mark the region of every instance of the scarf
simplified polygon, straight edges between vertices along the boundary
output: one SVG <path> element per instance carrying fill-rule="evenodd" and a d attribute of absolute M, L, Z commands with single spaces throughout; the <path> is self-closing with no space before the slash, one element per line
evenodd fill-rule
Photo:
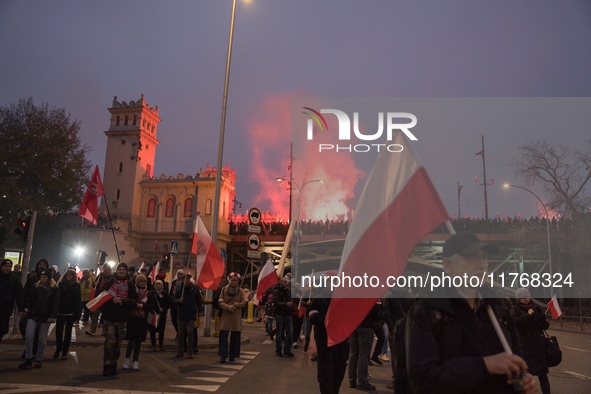
<path fill-rule="evenodd" d="M 145 288 L 140 288 L 136 286 L 136 290 L 138 295 L 138 301 L 142 303 L 146 303 L 148 298 L 147 291 L 147 287 Z"/>
<path fill-rule="evenodd" d="M 531 302 L 527 304 L 523 304 L 520 302 L 519 301 L 519 306 L 526 311 L 529 311 L 529 309 L 533 309 L 534 306 L 532 302 Z"/>
<path fill-rule="evenodd" d="M 239 286 L 231 287 L 229 283 L 226 287 L 226 294 L 227 294 L 233 297 L 234 296 L 236 295 L 239 289 Z"/>

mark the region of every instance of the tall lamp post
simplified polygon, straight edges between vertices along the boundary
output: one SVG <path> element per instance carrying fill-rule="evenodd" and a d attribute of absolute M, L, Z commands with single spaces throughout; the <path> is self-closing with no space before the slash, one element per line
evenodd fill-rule
<path fill-rule="evenodd" d="M 518 188 L 524 190 L 528 192 L 537 198 L 544 208 L 546 214 L 547 236 L 548 247 L 549 259 L 549 266 L 550 278 L 552 278 L 553 270 L 552 272 L 551 251 L 550 235 L 549 226 L 549 217 L 547 208 L 543 201 L 534 193 L 530 190 L 526 188 L 519 186 L 506 183 L 502 186 L 505 188 L 513 187 Z M 553 297 L 553 289 L 551 286 L 551 297 Z"/>
<path fill-rule="evenodd" d="M 297 269 L 299 262 L 299 240 L 301 235 L 300 228 L 300 205 L 302 193 L 303 189 L 307 184 L 317 182 L 323 183 L 326 181 L 323 179 L 313 180 L 305 182 L 300 188 L 295 181 L 290 180 L 282 178 L 277 178 L 276 181 L 285 181 L 289 182 L 291 188 L 291 184 L 295 185 L 298 190 L 298 198 L 296 206 L 297 216 L 297 227 L 296 248 L 295 259 L 296 263 L 294 266 L 296 269 L 295 275 L 291 275 L 297 280 Z"/>

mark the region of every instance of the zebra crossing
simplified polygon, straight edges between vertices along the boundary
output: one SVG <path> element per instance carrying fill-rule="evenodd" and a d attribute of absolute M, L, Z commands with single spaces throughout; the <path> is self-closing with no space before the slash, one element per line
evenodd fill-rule
<path fill-rule="evenodd" d="M 205 366 L 206 369 L 196 371 L 192 373 L 193 376 L 187 376 L 184 378 L 188 381 L 177 385 L 170 385 L 170 387 L 186 389 L 204 392 L 214 392 L 218 390 L 222 384 L 226 383 L 239 371 L 243 368 L 261 352 L 249 351 L 241 351 L 241 358 L 230 363 L 222 364 L 214 364 Z"/>

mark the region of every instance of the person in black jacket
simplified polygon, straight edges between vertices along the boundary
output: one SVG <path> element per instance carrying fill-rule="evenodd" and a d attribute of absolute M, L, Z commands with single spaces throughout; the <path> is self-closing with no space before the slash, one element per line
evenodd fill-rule
<path fill-rule="evenodd" d="M 327 344 L 328 338 L 325 325 L 325 319 L 330 305 L 331 297 L 331 293 L 325 289 L 315 298 L 311 299 L 307 308 L 307 312 L 309 320 L 314 327 L 314 336 L 317 348 L 317 377 L 321 394 L 338 394 L 338 393 L 346 372 L 349 349 L 348 341 L 346 340 L 329 348 Z"/>
<path fill-rule="evenodd" d="M 183 286 L 185 279 L 185 275 L 184 270 L 180 269 L 176 273 L 176 279 L 172 279 L 171 281 L 169 294 L 171 299 L 174 299 L 175 295 L 176 289 Z M 179 339 L 178 338 L 178 322 L 177 315 L 178 309 L 176 305 L 170 309 L 171 320 L 175 329 L 177 333 L 175 340 Z"/>
<path fill-rule="evenodd" d="M 80 286 L 77 282 L 76 270 L 70 267 L 62 277 L 58 284 L 60 292 L 60 306 L 58 312 L 57 322 L 55 327 L 56 339 L 56 350 L 53 356 L 54 360 L 58 358 L 61 351 L 62 355 L 61 360 L 67 360 L 67 355 L 71 340 L 73 323 L 80 318 L 81 304 L 81 290 Z M 65 330 L 65 338 L 64 335 L 64 328 Z"/>
<path fill-rule="evenodd" d="M 165 350 L 163 345 L 164 337 L 164 333 L 166 326 L 167 311 L 171 307 L 172 299 L 164 287 L 162 280 L 158 279 L 154 284 L 153 289 L 149 294 L 149 298 L 148 301 L 154 310 L 159 316 L 157 328 L 149 324 L 149 328 L 152 347 L 152 351 L 156 351 L 156 332 L 158 332 L 158 341 L 161 352 Z"/>
<path fill-rule="evenodd" d="M 524 288 L 519 288 L 516 293 L 516 302 L 511 311 L 519 337 L 521 346 L 522 356 L 528 366 L 528 370 L 531 374 L 539 377 L 540 384 L 543 394 L 550 394 L 550 386 L 547 374 L 549 372 L 547 359 L 546 346 L 544 336 L 544 330 L 548 329 L 550 324 L 546 319 L 546 316 L 538 305 L 533 304 L 529 291 Z"/>
<path fill-rule="evenodd" d="M 279 357 L 287 356 L 288 357 L 294 357 L 294 355 L 291 351 L 293 330 L 292 312 L 293 304 L 291 297 L 288 278 L 286 276 L 280 279 L 279 284 L 274 287 L 273 298 L 273 303 L 275 308 L 276 330 L 276 355 Z M 284 331 L 285 333 L 285 344 L 282 355 L 281 341 Z"/>
<path fill-rule="evenodd" d="M 175 357 L 179 358 L 184 356 L 185 346 L 185 335 L 187 335 L 187 343 L 186 348 L 188 358 L 193 358 L 194 342 L 196 342 L 194 326 L 197 314 L 203 314 L 203 302 L 199 288 L 191 282 L 191 275 L 187 274 L 183 285 L 176 288 L 173 304 L 177 307 L 177 321 L 179 329 L 178 334 L 178 352 Z"/>
<path fill-rule="evenodd" d="M 3 336 L 9 332 L 9 321 L 16 301 L 19 313 L 24 311 L 24 301 L 23 290 L 20 277 L 16 275 L 11 271 L 12 265 L 12 261 L 7 259 L 2 259 L 0 265 L 0 343 Z"/>
<path fill-rule="evenodd" d="M 104 286 L 107 282 L 113 278 L 112 269 L 110 265 L 104 264 L 102 272 L 98 276 L 95 281 L 95 292 L 94 297 L 98 296 L 101 292 Z M 100 306 L 92 312 L 92 318 L 90 326 L 90 330 L 85 331 L 85 334 L 91 336 L 95 336 L 99 321 L 99 317 L 103 312 L 103 306 Z M 102 325 L 104 321 L 104 313 L 100 320 Z"/>
<path fill-rule="evenodd" d="M 121 262 L 117 267 L 116 276 L 107 281 L 101 290 L 108 292 L 113 298 L 106 301 L 103 305 L 103 314 L 104 318 L 103 335 L 105 338 L 104 346 L 103 369 L 103 376 L 117 375 L 117 365 L 120 354 L 121 343 L 125 337 L 127 321 L 130 317 L 132 309 L 136 307 L 136 303 L 138 299 L 136 289 L 131 287 L 128 281 L 127 270 L 127 265 Z"/>
<path fill-rule="evenodd" d="M 37 263 L 34 271 L 30 272 L 27 276 L 23 291 L 23 294 L 25 302 L 29 299 L 30 293 L 34 286 L 40 279 L 40 275 L 45 269 L 49 268 L 49 263 L 47 259 L 41 258 Z M 27 319 L 23 319 L 21 318 L 19 322 L 19 330 L 24 340 L 26 335 Z M 33 350 L 33 354 L 36 354 L 38 345 L 38 328 L 34 339 Z"/>
<path fill-rule="evenodd" d="M 49 268 L 41 272 L 40 279 L 33 287 L 30 292 L 29 298 L 26 303 L 25 312 L 22 313 L 21 318 L 27 318 L 26 341 L 26 361 L 18 366 L 21 370 L 32 366 L 33 354 L 33 343 L 36 329 L 39 325 L 39 338 L 35 368 L 41 368 L 41 365 L 46 346 L 48 333 L 50 324 L 55 322 L 58 314 L 60 293 L 57 284 L 52 278 L 53 272 L 53 268 Z"/>
<path fill-rule="evenodd" d="M 510 315 L 502 299 L 496 298 L 496 294 L 490 288 L 446 287 L 422 294 L 415 302 L 407 317 L 405 349 L 407 374 L 410 388 L 414 394 L 462 393 L 497 394 L 515 392 L 508 380 L 521 377 L 519 384 L 522 391 L 528 394 L 539 393 L 538 388 L 523 359 L 517 355 L 519 351 L 517 333 Z M 488 266 L 487 255 L 499 254 L 496 246 L 483 243 L 472 233 L 459 233 L 450 237 L 443 246 L 442 261 L 445 274 L 450 277 L 482 277 Z M 505 351 L 488 313 L 490 307 L 512 349 L 512 354 Z"/>
<path fill-rule="evenodd" d="M 146 340 L 148 328 L 147 317 L 149 313 L 153 311 L 152 305 L 148 301 L 148 296 L 147 279 L 142 273 L 135 276 L 135 291 L 137 295 L 137 302 L 130 317 L 127 321 L 125 340 L 129 340 L 122 368 L 128 370 L 131 355 L 133 351 L 133 370 L 139 370 L 139 356 L 141 348 L 141 343 Z"/>

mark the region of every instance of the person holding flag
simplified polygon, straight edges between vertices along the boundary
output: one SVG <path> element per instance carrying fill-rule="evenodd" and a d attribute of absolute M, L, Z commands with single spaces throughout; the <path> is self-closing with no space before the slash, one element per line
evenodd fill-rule
<path fill-rule="evenodd" d="M 148 322 L 149 326 L 152 349 L 152 351 L 156 351 L 156 332 L 158 332 L 158 338 L 159 348 L 162 352 L 165 350 L 163 345 L 164 337 L 164 333 L 166 325 L 167 312 L 173 302 L 169 294 L 164 287 L 162 280 L 159 279 L 154 282 L 153 291 L 149 291 L 149 299 L 148 301 L 154 309 L 154 313 L 159 316 L 158 321 L 155 327 L 152 322 Z"/>
<path fill-rule="evenodd" d="M 219 340 L 219 349 L 220 363 L 225 363 L 228 356 L 230 361 L 234 361 L 234 359 L 240 357 L 240 349 L 242 325 L 241 313 L 241 309 L 245 307 L 247 303 L 246 297 L 239 285 L 240 276 L 237 272 L 229 273 L 227 278 L 229 282 L 222 290 L 220 294 L 218 304 L 222 312 L 218 327 L 220 331 Z M 230 334 L 230 347 L 228 352 L 228 337 Z"/>
<path fill-rule="evenodd" d="M 543 394 L 550 394 L 550 384 L 548 378 L 548 370 L 547 354 L 544 331 L 548 329 L 550 325 L 546 318 L 545 314 L 540 307 L 533 303 L 529 292 L 526 288 L 521 288 L 516 291 L 516 302 L 511 311 L 519 337 L 522 351 L 522 356 L 528 366 L 528 371 L 533 375 L 538 376 L 541 388 Z"/>
<path fill-rule="evenodd" d="M 178 352 L 175 357 L 179 358 L 183 357 L 186 350 L 188 359 L 193 359 L 194 344 L 196 342 L 194 326 L 198 312 L 200 316 L 204 313 L 203 302 L 199 287 L 193 284 L 191 280 L 191 274 L 187 273 L 184 278 L 184 283 L 180 286 L 176 288 L 173 303 L 177 307 L 178 341 Z M 187 338 L 186 348 L 185 347 L 185 334 Z"/>

